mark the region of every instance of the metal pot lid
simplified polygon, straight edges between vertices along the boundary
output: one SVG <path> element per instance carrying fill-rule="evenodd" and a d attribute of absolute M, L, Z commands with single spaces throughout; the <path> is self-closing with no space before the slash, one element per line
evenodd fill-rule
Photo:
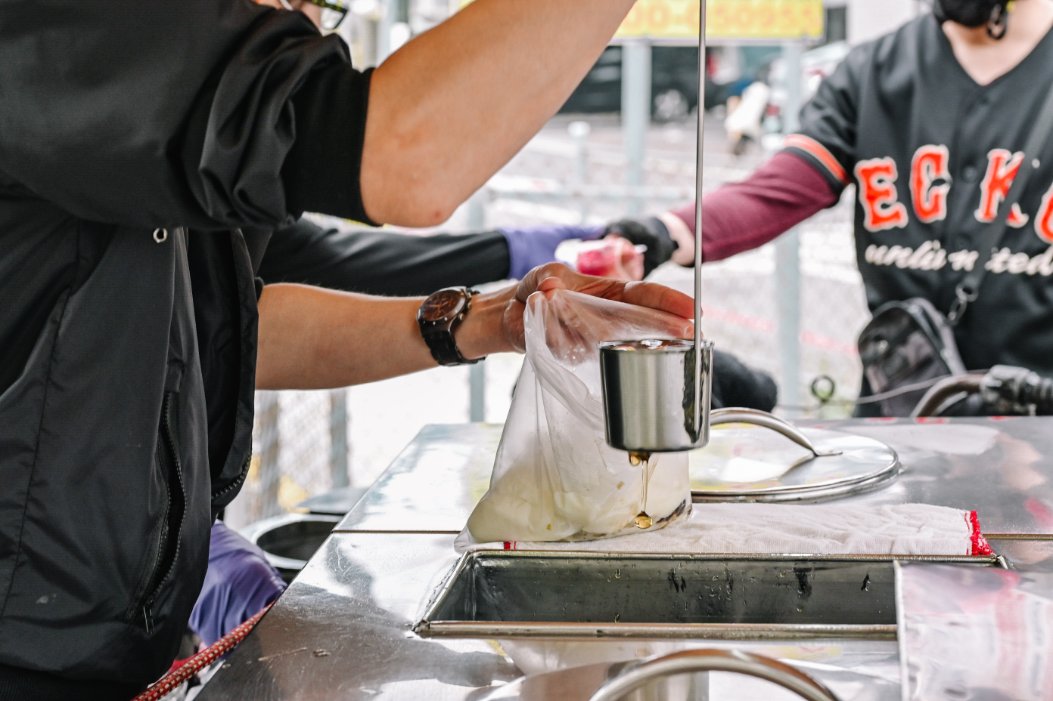
<path fill-rule="evenodd" d="M 773 431 L 754 425 L 737 423 L 716 426 L 712 429 L 708 446 L 688 454 L 693 501 L 762 501 L 819 500 L 859 493 L 883 486 L 900 471 L 900 463 L 896 452 L 886 444 L 873 438 L 825 429 L 799 429 L 821 453 L 835 453 L 817 457 Z"/>

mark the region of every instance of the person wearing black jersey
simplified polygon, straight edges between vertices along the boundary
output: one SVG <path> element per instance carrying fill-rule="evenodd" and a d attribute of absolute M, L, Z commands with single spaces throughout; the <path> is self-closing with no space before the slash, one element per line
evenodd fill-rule
<path fill-rule="evenodd" d="M 966 368 L 982 370 L 998 365 L 1020 366 L 1053 378 L 1053 218 L 1053 139 L 1046 139 L 1035 152 L 1023 152 L 1048 91 L 1053 64 L 1053 3 L 1049 0 L 934 0 L 934 10 L 875 40 L 855 47 L 802 110 L 799 131 L 787 137 L 781 150 L 743 182 L 728 184 L 704 196 L 703 260 L 715 261 L 758 247 L 839 200 L 847 185 L 856 185 L 854 228 L 856 256 L 871 311 L 888 302 L 922 296 L 946 314 L 956 301 L 956 287 L 977 263 L 984 232 L 1006 214 L 1009 226 L 992 252 L 978 294 L 953 331 Z M 678 243 L 671 260 L 689 265 L 693 255 L 694 209 L 692 205 L 650 219 L 615 222 L 607 231 L 641 227 Z M 1001 207 L 1018 172 L 1026 161 L 1030 170 L 1024 191 L 1008 213 Z"/>

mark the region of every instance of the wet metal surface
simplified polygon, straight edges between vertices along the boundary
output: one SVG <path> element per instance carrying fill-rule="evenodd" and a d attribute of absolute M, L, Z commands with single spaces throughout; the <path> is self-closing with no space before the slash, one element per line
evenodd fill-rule
<path fill-rule="evenodd" d="M 997 539 L 990 539 L 990 544 L 995 551 L 1006 558 L 1013 568 L 1028 572 L 1045 573 L 1053 573 L 1053 540 L 1038 540 L 1016 539 L 1009 540 Z"/>
<path fill-rule="evenodd" d="M 347 517 L 337 527 L 335 531 L 459 532 L 464 526 L 471 511 L 488 488 L 502 427 L 496 424 L 427 425 L 393 462 Z"/>
<path fill-rule="evenodd" d="M 990 535 L 1037 536 L 1053 539 L 1053 445 L 1048 418 L 987 419 L 873 420 L 813 423 L 801 425 L 858 434 L 886 443 L 898 454 L 903 469 L 897 478 L 875 491 L 838 499 L 838 503 L 877 504 L 926 503 L 978 511 L 984 532 Z M 348 517 L 338 526 L 336 531 L 460 532 L 475 504 L 487 488 L 501 430 L 498 424 L 459 424 L 426 426 Z M 801 450 L 787 441 L 787 455 Z"/>
<path fill-rule="evenodd" d="M 489 634 L 478 637 L 422 637 L 413 631 L 458 560 L 452 541 L 487 486 L 501 428 L 490 424 L 427 427 L 344 520 L 257 628 L 233 653 L 203 691 L 200 699 L 421 699 L 479 701 L 486 698 L 575 699 L 556 673 L 577 667 L 613 664 L 693 648 L 741 649 L 783 660 L 823 681 L 843 699 L 891 701 L 900 699 L 900 656 L 896 641 L 830 637 L 814 640 L 715 640 L 711 638 L 532 638 Z M 927 503 L 978 510 L 985 533 L 1003 536 L 991 542 L 1017 569 L 1010 575 L 1053 572 L 1053 458 L 1053 436 L 1048 419 L 974 420 L 915 423 L 906 421 L 823 424 L 822 428 L 843 429 L 888 443 L 899 455 L 905 471 L 885 489 L 841 500 L 857 504 Z M 714 673 L 706 684 L 710 700 L 790 699 L 765 683 Z M 796 597 L 800 582 L 794 577 L 789 591 Z M 651 698 L 683 698 L 655 691 Z"/>
<path fill-rule="evenodd" d="M 1053 699 L 1053 578 L 1053 574 L 1028 572 L 979 572 L 947 567 L 906 565 L 900 570 L 901 624 L 901 655 L 907 687 L 903 698 L 908 701 L 924 701 L 928 699 L 961 699 L 965 701 L 991 699 Z"/>
<path fill-rule="evenodd" d="M 891 689 L 898 678 L 898 656 L 895 641 L 826 639 L 803 641 L 624 640 L 620 639 L 567 640 L 422 638 L 413 633 L 413 625 L 422 618 L 427 601 L 456 562 L 452 536 L 424 534 L 334 534 L 248 638 L 232 654 L 198 697 L 206 701 L 235 698 L 270 699 L 452 699 L 474 701 L 525 675 L 541 674 L 579 665 L 620 662 L 688 648 L 715 647 L 741 649 L 781 659 L 801 667 L 845 698 L 897 699 L 892 693 L 861 698 L 857 691 L 868 688 Z M 729 688 L 731 695 L 710 694 L 712 699 L 781 699 L 766 682 L 758 684 L 756 694 L 745 693 L 742 679 L 715 675 L 710 689 Z M 574 699 L 549 686 L 547 699 Z"/>
<path fill-rule="evenodd" d="M 344 516 L 359 502 L 366 492 L 367 488 L 357 487 L 343 487 L 310 497 L 296 505 L 293 510 L 316 514 Z"/>

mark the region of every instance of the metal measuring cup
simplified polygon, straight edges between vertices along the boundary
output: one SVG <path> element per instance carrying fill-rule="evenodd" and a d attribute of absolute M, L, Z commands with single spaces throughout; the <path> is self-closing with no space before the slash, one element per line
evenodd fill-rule
<path fill-rule="evenodd" d="M 707 340 L 701 343 L 700 369 L 696 371 L 696 347 L 690 339 L 647 339 L 634 341 L 608 341 L 600 344 L 600 364 L 603 389 L 607 443 L 614 448 L 640 454 L 689 450 L 706 445 L 709 436 L 711 395 L 713 375 L 712 352 L 713 344 Z"/>

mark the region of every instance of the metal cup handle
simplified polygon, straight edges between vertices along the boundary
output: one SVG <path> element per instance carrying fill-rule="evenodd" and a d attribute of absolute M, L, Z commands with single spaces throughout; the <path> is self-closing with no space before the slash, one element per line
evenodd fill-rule
<path fill-rule="evenodd" d="M 732 423 L 745 423 L 760 426 L 774 431 L 784 436 L 803 448 L 811 452 L 814 457 L 840 455 L 842 451 L 820 452 L 806 436 L 791 424 L 767 412 L 746 408 L 733 407 L 714 410 L 710 413 L 710 426 Z"/>
<path fill-rule="evenodd" d="M 716 671 L 737 673 L 764 679 L 793 692 L 810 701 L 838 701 L 837 697 L 824 685 L 796 668 L 768 657 L 736 650 L 691 649 L 651 658 L 625 667 L 615 676 L 607 681 L 591 696 L 590 701 L 615 701 L 655 679 L 685 673 Z"/>

